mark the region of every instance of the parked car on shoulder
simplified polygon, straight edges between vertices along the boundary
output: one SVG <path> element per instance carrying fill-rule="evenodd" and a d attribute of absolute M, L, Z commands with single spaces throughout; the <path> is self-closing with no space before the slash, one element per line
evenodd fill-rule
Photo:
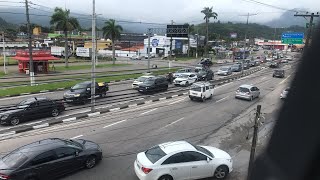
<path fill-rule="evenodd" d="M 185 69 L 181 69 L 177 70 L 173 75 L 175 79 L 176 78 L 180 76 L 181 74 L 186 73 L 191 73 L 192 71 L 192 69 L 190 68 L 183 68 Z"/>
<path fill-rule="evenodd" d="M 39 97 L 35 97 L 33 98 L 27 99 L 21 102 L 15 106 L 8 109 L 0 113 L 0 124 L 3 125 L 11 125 L 15 126 L 23 122 L 51 116 L 56 118 L 59 114 L 65 110 L 65 107 L 62 101 L 55 101 L 47 98 Z"/>
<path fill-rule="evenodd" d="M 235 64 L 231 66 L 232 73 L 233 72 L 238 72 L 242 71 L 242 64 Z"/>
<path fill-rule="evenodd" d="M 139 85 L 138 91 L 142 93 L 154 92 L 158 91 L 167 90 L 168 88 L 168 83 L 167 78 L 160 76 L 156 76 L 158 77 L 150 78 L 146 79 L 144 82 Z"/>
<path fill-rule="evenodd" d="M 143 152 L 138 153 L 134 165 L 134 169 L 137 176 L 140 180 L 171 180 L 178 179 L 176 180 L 193 179 L 201 179 L 210 177 L 214 177 L 218 179 L 225 179 L 233 169 L 233 162 L 231 156 L 227 152 L 211 146 L 204 146 L 194 145 L 185 141 L 177 141 L 173 142 L 168 142 L 157 145 Z"/>
<path fill-rule="evenodd" d="M 83 104 L 89 101 L 91 97 L 91 81 L 87 81 L 85 82 L 79 83 L 72 87 L 67 91 L 64 93 L 63 98 L 66 103 L 75 103 L 73 104 L 79 103 L 83 103 Z M 98 83 L 96 81 L 95 86 L 95 96 L 105 97 L 107 93 L 108 90 L 109 92 L 109 87 L 107 83 L 106 82 L 102 82 Z"/>
<path fill-rule="evenodd" d="M 198 100 L 205 101 L 207 99 L 211 99 L 213 95 L 214 91 L 214 85 L 210 84 L 212 83 L 204 82 L 197 82 L 192 85 L 189 91 L 189 98 L 192 100 Z"/>
<path fill-rule="evenodd" d="M 179 86 L 188 86 L 196 82 L 198 78 L 197 75 L 198 74 L 192 73 L 184 73 L 182 74 L 173 81 L 174 85 Z"/>
<path fill-rule="evenodd" d="M 18 148 L 9 153 L 0 159 L 0 180 L 37 180 L 58 179 L 67 174 L 74 172 L 83 168 L 92 169 L 102 158 L 102 151 L 99 145 L 91 141 L 82 139 L 72 140 L 66 139 L 53 138 L 49 139 L 45 139 L 28 144 Z"/>
<path fill-rule="evenodd" d="M 246 99 L 252 101 L 253 99 L 258 98 L 260 94 L 260 90 L 255 86 L 251 85 L 242 85 L 237 89 L 236 93 L 235 98 Z"/>
<path fill-rule="evenodd" d="M 223 67 L 219 69 L 217 73 L 217 75 L 226 75 L 224 76 L 232 74 L 232 70 L 231 67 Z"/>
<path fill-rule="evenodd" d="M 213 80 L 214 78 L 214 72 L 210 69 L 206 69 L 199 71 L 197 74 L 197 76 L 199 81 L 204 81 Z"/>
<path fill-rule="evenodd" d="M 142 76 L 135 80 L 134 81 L 132 84 L 132 88 L 134 89 L 138 89 L 140 84 L 142 84 L 146 79 L 150 78 L 154 78 L 156 76 L 150 75 L 144 75 L 146 76 Z"/>
<path fill-rule="evenodd" d="M 284 89 L 280 95 L 280 99 L 286 99 L 290 89 L 288 86 L 288 88 Z"/>
<path fill-rule="evenodd" d="M 273 76 L 273 77 L 277 77 L 284 78 L 285 76 L 285 70 L 281 69 L 276 69 L 275 71 L 274 69 Z"/>

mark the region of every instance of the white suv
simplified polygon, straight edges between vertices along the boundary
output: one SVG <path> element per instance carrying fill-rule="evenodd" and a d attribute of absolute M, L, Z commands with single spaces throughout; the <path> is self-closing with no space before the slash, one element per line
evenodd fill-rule
<path fill-rule="evenodd" d="M 214 91 L 214 86 L 211 84 L 207 82 L 197 82 L 192 85 L 189 91 L 189 98 L 192 100 L 198 100 L 205 101 L 207 99 L 211 99 L 213 95 Z"/>
<path fill-rule="evenodd" d="M 144 75 L 146 76 L 142 76 L 140 77 L 132 83 L 132 88 L 134 89 L 138 89 L 140 84 L 142 84 L 145 80 L 150 78 L 154 78 L 156 76 L 150 75 Z"/>
<path fill-rule="evenodd" d="M 176 85 L 177 87 L 177 85 L 186 86 L 190 85 L 196 82 L 197 78 L 197 75 L 194 73 L 182 73 L 184 74 L 180 74 L 179 78 L 178 76 L 173 82 L 175 86 Z"/>
<path fill-rule="evenodd" d="M 198 179 L 213 177 L 220 179 L 224 179 L 232 170 L 232 160 L 230 155 L 224 151 L 214 147 L 193 145 L 185 141 L 177 141 L 173 142 L 168 142 L 153 147 L 144 152 L 139 153 L 135 162 L 134 163 L 134 169 L 136 174 L 140 180 L 167 180 Z"/>

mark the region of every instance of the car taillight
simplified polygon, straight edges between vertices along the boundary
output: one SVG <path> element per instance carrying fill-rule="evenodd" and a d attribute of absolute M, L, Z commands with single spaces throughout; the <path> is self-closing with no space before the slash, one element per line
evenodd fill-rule
<path fill-rule="evenodd" d="M 143 167 L 141 168 L 144 173 L 147 174 L 153 170 L 154 169 L 148 168 Z"/>
<path fill-rule="evenodd" d="M 11 178 L 7 175 L 3 174 L 0 173 L 0 179 L 3 180 L 9 180 Z"/>

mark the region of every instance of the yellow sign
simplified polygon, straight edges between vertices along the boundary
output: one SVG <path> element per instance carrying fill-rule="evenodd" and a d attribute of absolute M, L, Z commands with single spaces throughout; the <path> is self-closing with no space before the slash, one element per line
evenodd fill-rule
<path fill-rule="evenodd" d="M 34 27 L 33 31 L 33 35 L 40 35 L 41 33 L 41 27 Z"/>

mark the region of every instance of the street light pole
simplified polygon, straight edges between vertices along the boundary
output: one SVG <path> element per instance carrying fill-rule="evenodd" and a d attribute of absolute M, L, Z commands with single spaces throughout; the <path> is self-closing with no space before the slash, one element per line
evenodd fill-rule
<path fill-rule="evenodd" d="M 6 60 L 5 47 L 5 34 L 3 31 L 3 51 L 4 65 L 4 73 L 7 74 L 6 65 Z"/>
<path fill-rule="evenodd" d="M 95 75 L 96 55 L 96 26 L 95 19 L 96 21 L 95 6 L 95 0 L 93 0 L 93 6 L 92 23 L 92 60 L 91 77 L 91 112 L 94 112 L 95 110 L 95 94 L 96 94 L 95 90 L 96 86 Z"/>
<path fill-rule="evenodd" d="M 152 37 L 150 37 L 152 29 L 150 27 L 148 30 L 148 47 L 147 51 L 148 55 L 148 72 L 150 72 L 150 38 Z"/>

